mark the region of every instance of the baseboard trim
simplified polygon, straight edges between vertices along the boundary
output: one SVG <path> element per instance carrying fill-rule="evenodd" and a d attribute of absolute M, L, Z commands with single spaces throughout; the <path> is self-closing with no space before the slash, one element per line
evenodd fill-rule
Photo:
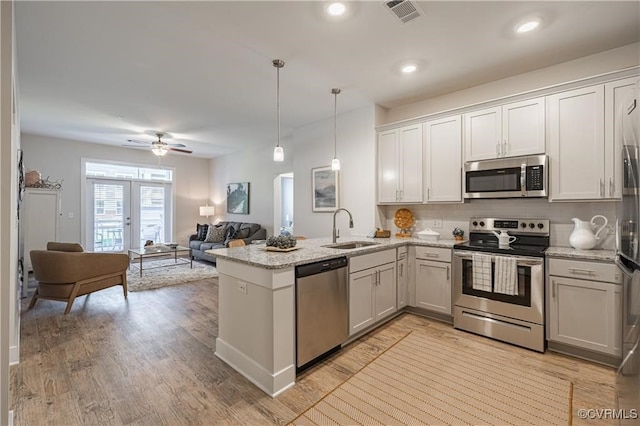
<path fill-rule="evenodd" d="M 295 385 L 296 370 L 294 363 L 277 372 L 271 373 L 262 366 L 220 338 L 216 338 L 216 346 L 215 355 L 233 368 L 267 394 L 273 398 Z"/>

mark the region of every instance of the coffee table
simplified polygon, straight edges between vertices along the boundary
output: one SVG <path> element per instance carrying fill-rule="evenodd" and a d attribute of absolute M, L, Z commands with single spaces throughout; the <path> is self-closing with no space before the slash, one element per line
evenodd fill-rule
<path fill-rule="evenodd" d="M 155 268 L 171 266 L 182 264 L 189 264 L 192 269 L 193 265 L 191 248 L 179 246 L 154 245 L 136 249 L 129 249 L 128 253 L 130 261 L 130 269 L 131 267 L 131 261 L 137 256 L 139 260 L 140 277 L 142 277 L 143 267 L 143 259 L 148 258 L 169 256 L 173 255 L 175 262 L 174 264 L 161 265 L 161 266 L 148 267 L 145 269 L 155 269 Z M 182 257 L 178 257 L 179 252 L 181 254 L 188 254 L 188 260 Z"/>

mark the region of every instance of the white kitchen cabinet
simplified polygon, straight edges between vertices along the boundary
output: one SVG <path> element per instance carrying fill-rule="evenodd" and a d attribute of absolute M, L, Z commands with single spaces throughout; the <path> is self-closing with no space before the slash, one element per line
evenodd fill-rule
<path fill-rule="evenodd" d="M 452 315 L 451 261 L 451 250 L 449 249 L 430 247 L 416 247 L 415 276 L 415 307 L 426 309 L 435 312 L 448 315 Z"/>
<path fill-rule="evenodd" d="M 377 150 L 378 160 L 378 203 L 422 203 L 423 191 L 422 158 L 422 124 L 417 124 L 379 133 Z"/>
<path fill-rule="evenodd" d="M 626 110 L 630 101 L 634 86 L 638 83 L 639 77 L 633 77 L 615 81 L 605 84 L 605 156 L 604 154 L 605 162 L 605 194 L 606 198 L 620 199 L 622 195 L 622 155 L 621 151 L 622 145 L 621 119 L 627 112 Z"/>
<path fill-rule="evenodd" d="M 349 334 L 352 335 L 363 330 L 397 311 L 396 258 L 396 249 L 355 257 L 350 260 L 349 289 Z M 365 269 L 360 269 L 366 266 L 372 266 Z"/>
<path fill-rule="evenodd" d="M 425 203 L 449 202 L 462 202 L 462 138 L 461 115 L 454 116 L 426 122 L 423 126 L 424 150 L 424 174 L 425 190 L 424 199 Z"/>
<path fill-rule="evenodd" d="M 605 198 L 605 170 L 604 89 L 602 84 L 555 94 L 547 97 L 549 157 L 551 192 L 550 200 L 591 200 Z"/>
<path fill-rule="evenodd" d="M 545 154 L 545 107 L 544 98 L 535 98 L 527 100 L 511 103 L 496 107 L 471 112 L 464 115 L 465 129 L 465 161 L 470 161 L 527 155 Z"/>
<path fill-rule="evenodd" d="M 621 294 L 620 275 L 615 264 L 556 259 L 550 259 L 548 263 L 549 269 L 547 280 L 547 337 L 549 341 L 561 343 L 617 357 L 621 355 Z"/>
<path fill-rule="evenodd" d="M 407 247 L 401 247 L 397 249 L 397 309 L 401 309 L 407 305 L 409 296 L 408 292 L 409 274 L 409 259 Z"/>

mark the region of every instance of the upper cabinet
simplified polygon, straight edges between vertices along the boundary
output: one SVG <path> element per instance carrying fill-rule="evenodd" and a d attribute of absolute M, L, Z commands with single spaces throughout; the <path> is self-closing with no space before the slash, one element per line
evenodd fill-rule
<path fill-rule="evenodd" d="M 423 198 L 422 171 L 422 123 L 382 132 L 378 136 L 378 203 L 421 203 Z"/>
<path fill-rule="evenodd" d="M 598 85 L 555 94 L 547 97 L 549 154 L 551 193 L 551 200 L 600 199 L 605 197 L 604 168 L 604 86 Z"/>
<path fill-rule="evenodd" d="M 424 178 L 425 188 L 424 199 L 426 203 L 449 202 L 462 202 L 462 157 L 461 153 L 462 137 L 461 116 L 457 115 L 427 122 L 423 126 L 424 150 Z"/>
<path fill-rule="evenodd" d="M 550 166 L 551 200 L 586 200 L 617 199 L 621 198 L 621 181 L 622 177 L 620 119 L 624 113 L 626 101 L 638 77 L 634 77 L 547 96 L 548 120 L 549 158 Z"/>
<path fill-rule="evenodd" d="M 502 106 L 475 111 L 464 115 L 465 131 L 465 161 L 473 161 L 545 153 L 545 106 L 543 97 L 506 104 Z"/>

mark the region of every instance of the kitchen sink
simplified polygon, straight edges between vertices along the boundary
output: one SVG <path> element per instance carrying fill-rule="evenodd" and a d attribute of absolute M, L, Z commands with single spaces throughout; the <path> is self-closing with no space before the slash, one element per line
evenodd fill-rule
<path fill-rule="evenodd" d="M 353 249 L 365 247 L 380 244 L 376 242 L 364 241 L 349 241 L 351 242 L 335 243 L 323 246 L 327 248 L 342 249 Z"/>

